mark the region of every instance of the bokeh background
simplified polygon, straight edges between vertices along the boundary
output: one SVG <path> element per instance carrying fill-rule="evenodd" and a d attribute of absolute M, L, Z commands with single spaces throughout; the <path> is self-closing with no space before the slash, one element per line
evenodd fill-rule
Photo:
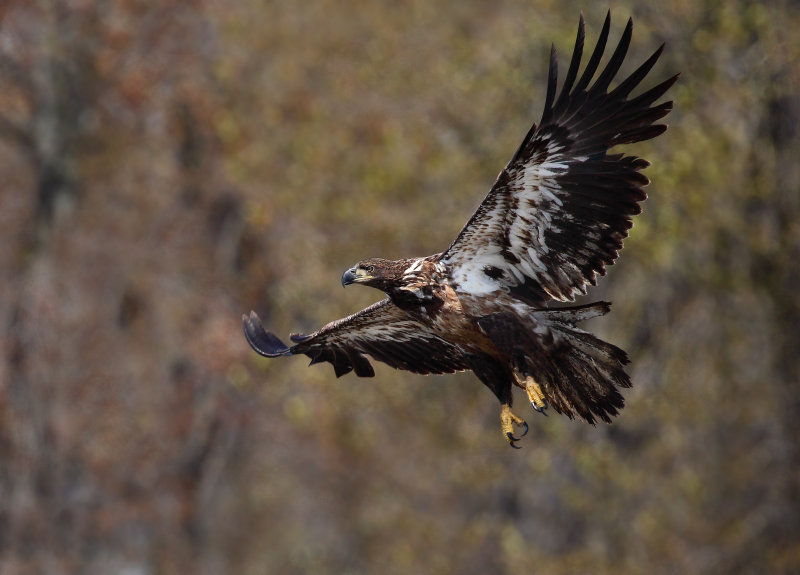
<path fill-rule="evenodd" d="M 310 330 L 380 299 L 374 290 L 339 287 L 341 272 L 361 258 L 427 255 L 445 249 L 476 206 L 543 107 L 550 42 L 556 43 L 566 68 L 581 8 L 587 20 L 587 45 L 593 46 L 608 6 L 574 1 L 260 1 L 5 0 L 0 9 L 0 574 L 366 573 L 465 574 L 504 573 L 790 574 L 800 572 L 800 10 L 798 1 L 611 2 L 614 44 L 630 14 L 635 21 L 628 73 L 665 40 L 668 47 L 647 84 L 681 71 L 667 134 L 627 150 L 651 159 L 649 196 L 619 262 L 589 295 L 614 301 L 613 313 L 589 327 L 630 352 L 634 388 L 626 393 L 627 407 L 612 426 L 595 426 L 523 411 L 532 427 L 519 452 L 508 448 L 499 431 L 497 401 L 471 374 L 424 378 L 378 366 L 375 379 L 335 378 L 329 365 L 307 368 L 304 359 L 268 361 L 255 356 L 241 336 L 240 315 L 254 308 L 277 334 Z"/>

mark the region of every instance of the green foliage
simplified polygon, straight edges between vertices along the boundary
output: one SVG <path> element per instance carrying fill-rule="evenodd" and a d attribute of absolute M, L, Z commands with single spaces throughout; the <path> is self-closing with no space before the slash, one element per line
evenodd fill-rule
<path fill-rule="evenodd" d="M 508 449 L 497 427 L 497 401 L 471 374 L 425 378 L 376 366 L 376 379 L 335 378 L 328 366 L 308 368 L 302 358 L 268 362 L 253 355 L 240 332 L 239 315 L 254 308 L 275 332 L 308 331 L 377 300 L 377 291 L 338 288 L 341 271 L 366 256 L 407 257 L 440 252 L 455 237 L 542 108 L 550 42 L 556 43 L 564 71 L 582 6 L 576 2 L 352 2 L 263 3 L 250 0 L 228 4 L 200 2 L 6 2 L 0 10 L 0 315 L 6 327 L 0 341 L 0 558 L 3 572 L 286 573 L 796 573 L 800 568 L 800 419 L 800 297 L 800 163 L 800 12 L 792 2 L 614 3 L 612 38 L 632 11 L 635 23 L 628 73 L 664 40 L 668 45 L 652 81 L 680 71 L 668 132 L 658 140 L 626 150 L 651 160 L 649 198 L 619 261 L 590 296 L 614 301 L 613 313 L 590 327 L 631 353 L 633 387 L 614 425 L 596 427 L 528 412 L 529 433 L 520 452 Z M 597 37 L 606 7 L 585 8 L 589 45 Z"/>

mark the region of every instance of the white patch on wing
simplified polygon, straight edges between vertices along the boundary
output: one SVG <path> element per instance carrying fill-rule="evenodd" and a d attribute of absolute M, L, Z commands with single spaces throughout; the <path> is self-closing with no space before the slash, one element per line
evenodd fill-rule
<path fill-rule="evenodd" d="M 398 289 L 411 293 L 419 300 L 423 301 L 432 299 L 432 295 L 426 295 L 423 289 L 419 286 L 404 286 Z"/>
<path fill-rule="evenodd" d="M 406 269 L 403 273 L 405 275 L 409 275 L 421 271 L 425 258 L 419 258 L 414 261 L 414 263 Z"/>
<path fill-rule="evenodd" d="M 502 289 L 502 284 L 497 280 L 493 279 L 485 274 L 484 269 L 490 264 L 486 264 L 484 258 L 479 256 L 468 263 L 460 267 L 458 275 L 454 279 L 455 283 L 459 286 L 459 290 L 472 294 L 479 295 L 495 292 Z M 498 256 L 503 262 L 503 267 L 507 267 L 507 263 Z"/>
<path fill-rule="evenodd" d="M 433 337 L 433 334 L 424 333 L 420 329 L 420 324 L 413 321 L 395 321 L 387 325 L 377 324 L 378 323 L 362 326 L 358 329 L 351 332 L 343 331 L 336 334 L 336 338 L 342 342 L 354 343 L 361 340 L 367 339 L 379 341 L 386 340 L 391 340 L 397 342 L 405 342 Z M 324 347 L 329 344 L 326 342 L 321 342 L 317 347 Z"/>
<path fill-rule="evenodd" d="M 546 234 L 561 231 L 558 220 L 562 215 L 563 201 L 560 196 L 561 190 L 556 179 L 570 168 L 557 153 L 564 147 L 547 143 L 548 160 L 541 164 L 525 165 L 511 175 L 508 187 L 514 200 L 515 211 L 511 214 L 505 213 L 513 206 L 506 201 L 499 201 L 488 214 L 488 224 L 483 229 L 483 235 L 492 238 L 489 244 L 481 246 L 476 254 L 453 270 L 453 280 L 465 291 L 475 294 L 487 294 L 523 283 L 529 278 L 540 282 L 549 277 L 551 282 L 545 281 L 543 287 L 547 291 L 547 284 L 569 275 L 559 270 L 550 270 L 543 259 L 552 251 L 546 240 Z M 503 273 L 492 277 L 486 272 L 493 268 Z M 515 257 L 509 260 L 503 254 L 503 248 Z M 492 229 L 497 229 L 497 235 L 491 234 Z M 505 249 L 499 243 L 504 242 Z"/>
<path fill-rule="evenodd" d="M 555 74 L 551 74 L 548 90 L 548 106 L 538 127 L 534 125 L 477 210 L 442 257 L 451 279 L 461 288 L 479 295 L 527 284 L 516 295 L 547 299 L 547 295 L 561 301 L 571 300 L 611 264 L 633 217 L 638 211 L 634 205 L 644 199 L 643 187 L 648 180 L 636 174 L 648 163 L 632 156 L 608 155 L 608 149 L 616 144 L 647 140 L 661 133 L 666 126 L 657 125 L 652 133 L 645 128 L 665 115 L 671 108 L 671 101 L 651 108 L 652 100 L 626 99 L 630 90 L 641 81 L 660 54 L 660 49 L 630 77 L 620 84 L 628 87 L 627 93 L 607 92 L 609 83 L 618 70 L 630 39 L 630 28 L 626 28 L 625 42 L 621 42 L 610 62 L 597 79 L 592 80 L 595 71 L 578 81 L 582 93 L 562 90 L 554 110 Z M 574 52 L 568 75 L 576 73 L 581 54 L 583 35 L 581 27 L 579 44 Z M 658 86 L 662 95 L 675 79 L 669 79 Z M 603 52 L 605 35 L 592 58 Z M 563 107 L 564 98 L 570 103 Z"/>
<path fill-rule="evenodd" d="M 553 223 L 553 211 L 563 207 L 563 202 L 558 193 L 560 189 L 552 178 L 567 170 L 568 165 L 558 162 L 547 162 L 538 166 L 525 166 L 513 181 L 516 189 L 518 199 L 516 212 L 510 226 L 508 234 L 511 253 L 519 259 L 520 263 L 515 266 L 508 261 L 503 268 L 520 270 L 524 276 L 534 279 L 548 273 L 547 265 L 540 259 L 552 251 L 546 242 L 545 233 L 549 231 L 557 231 L 558 227 Z"/>
<path fill-rule="evenodd" d="M 516 209 L 512 214 L 503 213 L 512 208 L 510 203 L 499 201 L 487 215 L 489 222 L 483 229 L 483 235 L 492 238 L 488 244 L 481 246 L 476 254 L 453 270 L 453 280 L 463 290 L 473 294 L 487 294 L 523 283 L 528 278 L 539 281 L 543 278 L 563 275 L 563 271 L 554 273 L 542 259 L 551 252 L 551 247 L 547 245 L 546 233 L 561 230 L 554 218 L 559 217 L 564 202 L 559 196 L 560 188 L 554 178 L 568 170 L 568 165 L 562 162 L 550 161 L 539 165 L 528 165 L 511 175 L 509 185 Z M 520 261 L 508 260 L 503 254 L 503 248 Z M 494 269 L 495 278 L 486 272 Z M 495 228 L 497 236 L 490 233 Z"/>

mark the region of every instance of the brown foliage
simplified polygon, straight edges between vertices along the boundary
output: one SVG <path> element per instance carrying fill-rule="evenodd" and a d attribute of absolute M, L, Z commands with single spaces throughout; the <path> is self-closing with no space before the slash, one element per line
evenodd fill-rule
<path fill-rule="evenodd" d="M 635 153 L 651 159 L 649 198 L 620 259 L 590 298 L 614 300 L 613 313 L 592 327 L 631 353 L 633 387 L 622 415 L 608 428 L 528 415 L 532 437 L 520 453 L 509 450 L 496 430 L 496 402 L 471 375 L 425 378 L 378 367 L 375 380 L 334 379 L 330 370 L 295 361 L 267 362 L 254 357 L 240 333 L 240 314 L 253 308 L 277 331 L 307 331 L 374 301 L 378 293 L 337 287 L 342 270 L 363 258 L 424 256 L 448 245 L 542 107 L 549 42 L 569 54 L 579 9 L 576 3 L 427 3 L 255 2 L 7 1 L 0 8 L 0 354 L 0 573 L 375 572 L 401 573 L 578 572 L 792 573 L 800 569 L 799 446 L 800 235 L 798 12 L 792 3 L 711 2 L 636 8 L 631 67 L 666 39 L 663 75 L 681 71 L 669 133 Z M 605 15 L 599 7 L 585 13 L 590 40 Z M 619 32 L 627 9 L 614 7 L 615 31 Z"/>

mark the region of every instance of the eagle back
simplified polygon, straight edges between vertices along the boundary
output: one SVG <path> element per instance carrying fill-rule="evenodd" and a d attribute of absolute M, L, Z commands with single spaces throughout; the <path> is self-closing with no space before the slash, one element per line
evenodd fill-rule
<path fill-rule="evenodd" d="M 436 255 L 431 257 L 402 260 L 396 261 L 398 272 L 396 280 L 387 286 L 386 293 L 397 306 L 408 311 L 420 311 L 426 314 L 432 314 L 439 310 L 445 302 L 447 296 L 445 267 L 436 260 Z"/>

